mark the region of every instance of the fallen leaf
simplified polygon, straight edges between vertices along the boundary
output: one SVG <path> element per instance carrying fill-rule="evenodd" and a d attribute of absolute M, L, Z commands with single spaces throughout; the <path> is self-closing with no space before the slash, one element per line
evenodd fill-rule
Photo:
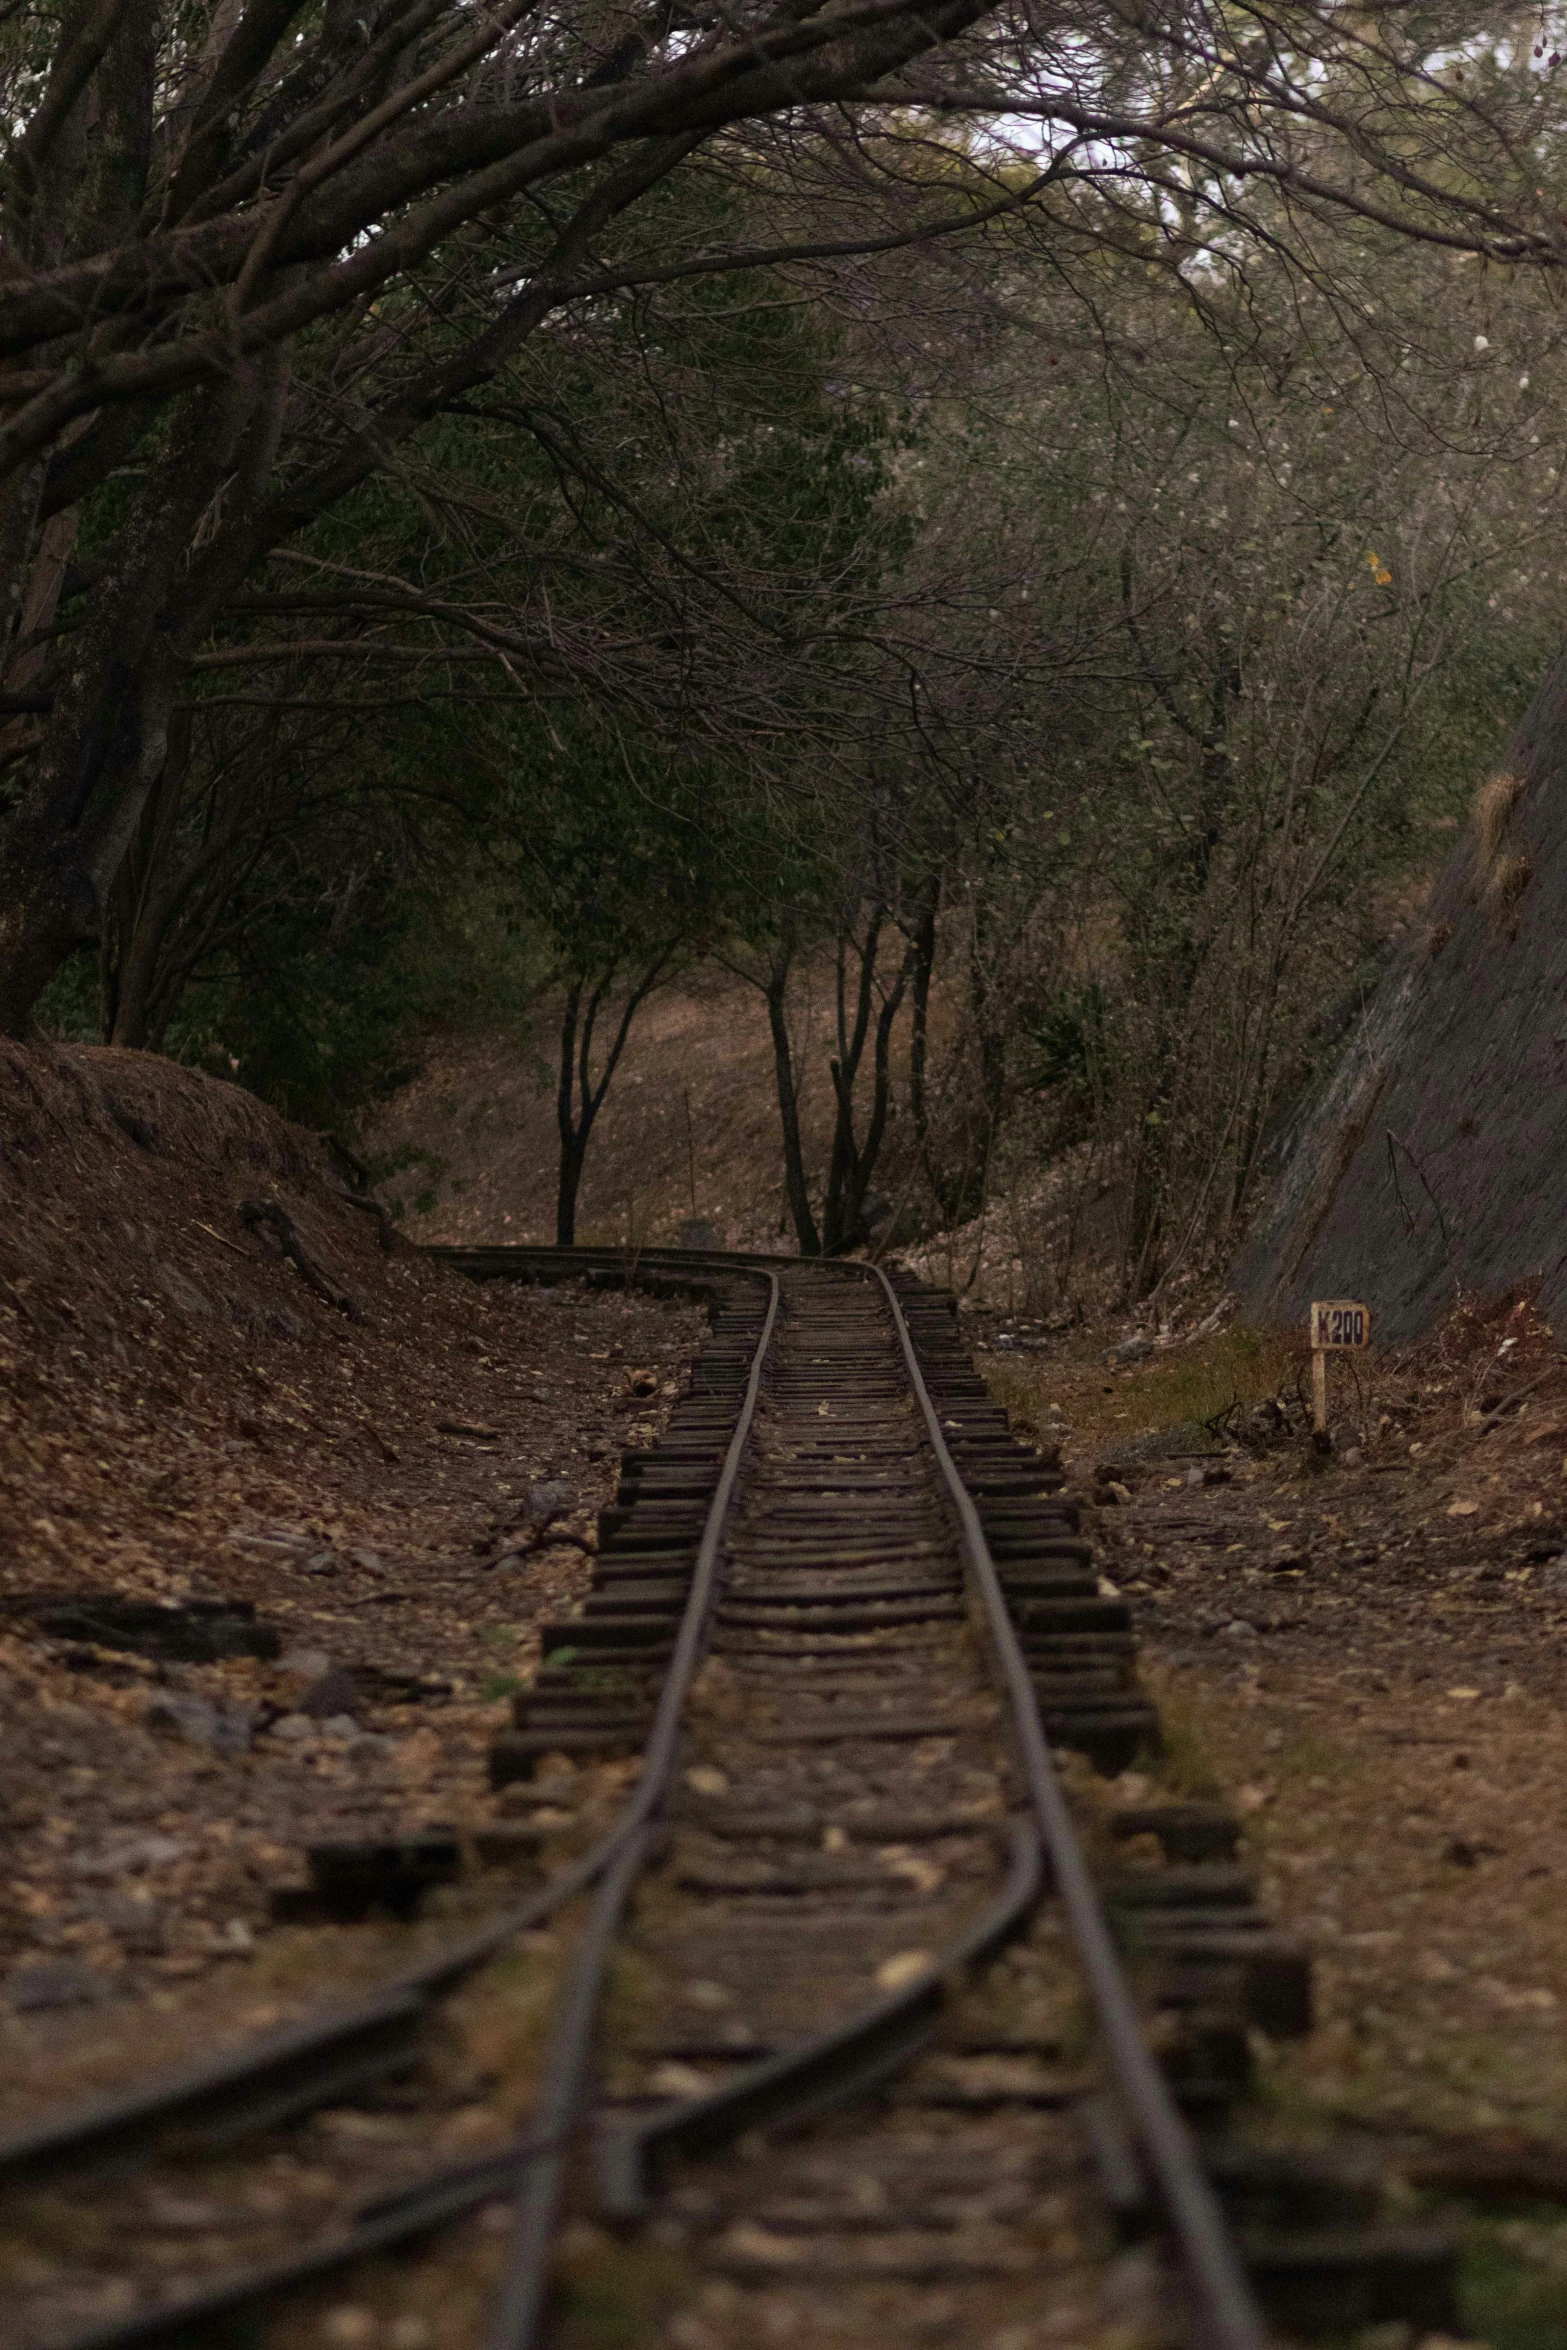
<path fill-rule="evenodd" d="M 946 1872 L 944 1868 L 901 1847 L 883 1847 L 877 1854 L 889 1871 L 902 1877 L 921 1893 L 932 1893 L 945 1881 Z M 909 1955 L 921 1957 L 918 1953 Z"/>
<path fill-rule="evenodd" d="M 1476 1500 L 1458 1500 L 1449 1505 L 1447 1515 L 1451 1517 L 1462 1517 L 1477 1514 L 1481 1505 Z"/>
<path fill-rule="evenodd" d="M 650 2075 L 648 2085 L 656 2094 L 684 2099 L 702 2096 L 712 2085 L 710 2077 L 693 2066 L 679 2061 L 668 2061 L 657 2066 Z"/>
<path fill-rule="evenodd" d="M 888 1991 L 901 1990 L 931 1970 L 933 1963 L 930 1953 L 914 1950 L 894 1954 L 882 1962 L 876 1969 L 875 1980 L 879 1987 Z"/>
<path fill-rule="evenodd" d="M 1470 1687 L 1455 1687 L 1447 1690 L 1446 1694 L 1449 1699 L 1465 1702 L 1477 1700 L 1482 1693 L 1477 1689 Z"/>

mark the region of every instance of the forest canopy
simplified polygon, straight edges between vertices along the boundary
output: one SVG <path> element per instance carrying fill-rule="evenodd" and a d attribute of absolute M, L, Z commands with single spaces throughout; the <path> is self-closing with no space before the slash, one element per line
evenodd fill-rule
<path fill-rule="evenodd" d="M 1111 1200 L 1118 1279 L 1137 1298 L 1227 1247 L 1253 1206 L 1281 1120 L 1327 1062 L 1401 915 L 1560 636 L 1566 422 L 1558 291 L 1567 238 L 1562 62 L 1531 19 L 1298 10 L 867 4 L 687 11 L 324 0 L 71 0 L 0 11 L 5 144 L 0 290 L 0 1028 L 50 1027 L 206 1060 L 317 1122 L 341 1122 L 413 1065 L 430 1024 L 559 1010 L 563 1235 L 597 1110 L 649 992 L 705 960 L 756 983 L 775 1039 L 783 1196 L 804 1249 L 964 1223 L 1054 1167 L 1075 1197 Z M 793 991 L 832 973 L 834 1133 L 819 1167 L 800 1138 Z M 878 1203 L 888 1121 L 902 1121 L 918 1178 Z"/>

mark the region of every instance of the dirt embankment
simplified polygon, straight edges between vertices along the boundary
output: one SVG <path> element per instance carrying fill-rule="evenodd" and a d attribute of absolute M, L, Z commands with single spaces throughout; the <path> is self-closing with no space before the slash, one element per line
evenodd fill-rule
<path fill-rule="evenodd" d="M 697 1307 L 568 1289 L 479 1288 L 383 1240 L 377 1216 L 351 1203 L 332 1151 L 235 1089 L 142 1054 L 0 1050 L 0 1662 L 7 1725 L 0 1771 L 0 2057 L 15 2112 L 275 2015 L 384 1964 L 403 1929 L 276 1924 L 272 1890 L 302 1880 L 305 1843 L 489 1817 L 483 1753 L 536 1649 L 535 1627 L 583 1587 L 594 1511 L 610 1494 L 620 1449 L 652 1438 L 704 1324 Z"/>
<path fill-rule="evenodd" d="M 772 1049 L 764 1000 L 756 988 L 718 973 L 703 973 L 657 994 L 642 1008 L 593 1130 L 578 1207 L 577 1236 L 583 1243 L 671 1245 L 684 1221 L 703 1218 L 730 1248 L 793 1248 L 784 1202 Z M 554 1013 L 549 1006 L 519 1035 L 450 1040 L 433 1045 L 424 1070 L 367 1129 L 366 1149 L 388 1173 L 381 1187 L 409 1236 L 422 1241 L 554 1240 L 558 1159 Z M 805 1010 L 798 1040 L 806 1064 L 802 1109 L 807 1152 L 814 1162 L 824 1158 L 830 1113 L 823 1005 Z"/>

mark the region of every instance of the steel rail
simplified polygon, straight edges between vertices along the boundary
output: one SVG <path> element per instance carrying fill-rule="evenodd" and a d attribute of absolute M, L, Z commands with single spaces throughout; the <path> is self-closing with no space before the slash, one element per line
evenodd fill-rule
<path fill-rule="evenodd" d="M 1263 2350 L 1267 2329 L 1197 2150 L 1154 2058 L 1089 1871 L 1039 1717 L 1033 1686 L 978 1512 L 950 1452 L 895 1286 L 880 1267 L 843 1265 L 878 1283 L 890 1309 L 910 1385 L 959 1526 L 963 1555 L 1007 1693 L 1034 1819 L 1068 1923 L 1121 2096 L 1204 2320 L 1203 2350 Z M 933 1965 L 929 1976 L 748 2071 L 716 2091 L 608 2133 L 600 2146 L 600 2175 L 610 2216 L 630 2221 L 647 2207 L 649 2172 L 661 2152 L 709 2145 L 783 2115 L 799 2120 L 802 2095 L 824 2100 L 822 2077 L 833 2065 L 853 2067 L 841 2091 L 848 2097 L 913 2049 L 912 2026 L 939 2006 L 942 1978 L 973 1958 L 989 1939 L 981 1925 L 974 1950 L 958 1944 Z M 494 2350 L 529 2350 L 531 2335 L 495 2340 Z"/>
<path fill-rule="evenodd" d="M 659 2159 L 674 2152 L 700 2153 L 752 2129 L 797 2125 L 857 2097 L 920 2053 L 934 2032 L 954 1978 L 991 1955 L 1024 1927 L 1044 1888 L 1041 1842 L 1033 1817 L 1020 1813 L 1007 1822 L 1008 1881 L 982 1912 L 908 1984 L 865 2004 L 808 2039 L 754 2063 L 717 2089 L 605 2129 L 597 2148 L 598 2179 L 606 2218 L 625 2225 L 647 2216 Z"/>
<path fill-rule="evenodd" d="M 977 1509 L 953 1460 L 895 1286 L 879 1267 L 872 1267 L 892 1312 L 912 1388 L 960 1527 L 963 1552 L 1007 1690 L 1031 1802 L 1118 2086 L 1197 2301 L 1203 2325 L 1202 2350 L 1264 2350 L 1268 2330 L 1189 2132 L 1155 2060 L 1100 1903 L 1042 1727 L 1032 1683 Z"/>
<path fill-rule="evenodd" d="M 599 1880 L 613 1896 L 610 1931 L 643 1860 L 674 1769 L 686 1696 L 705 1649 L 721 1547 L 780 1309 L 780 1280 L 769 1270 L 732 1266 L 768 1284 L 768 1302 L 735 1423 L 700 1537 L 690 1588 L 634 1790 L 610 1830 L 530 1898 L 382 1984 L 366 1998 L 305 2019 L 240 2048 L 27 2124 L 0 2141 L 0 2176 L 39 2176 L 92 2159 L 122 2161 L 160 2133 L 211 2115 L 225 2122 L 224 2134 L 292 2115 L 387 2066 L 375 2036 L 396 2028 L 404 2048 L 434 1997 Z M 59 2350 L 123 2350 L 175 2334 L 401 2241 L 514 2187 L 518 2174 L 550 2180 L 556 2204 L 567 2139 L 580 2101 L 597 1988 L 584 2022 L 571 1995 L 555 2042 L 541 2111 L 558 2116 L 553 2126 L 536 2118 L 526 2133 L 492 2158 L 418 2178 L 357 2216 L 350 2230 L 324 2245 L 251 2270 L 232 2272 L 181 2298 L 64 2336 Z M 585 1929 L 590 1942 L 601 1935 L 602 1898 Z M 236 2117 L 234 2096 L 248 2089 L 252 2098 Z"/>
<path fill-rule="evenodd" d="M 978 1513 L 949 1450 L 896 1289 L 882 1269 L 840 1261 L 835 1270 L 879 1284 L 890 1310 L 909 1382 L 959 1526 L 962 1556 L 1007 1691 L 1033 1819 L 1012 1822 L 1009 1883 L 924 1976 L 710 2093 L 606 2132 L 598 2150 L 608 2216 L 630 2221 L 646 2208 L 649 2173 L 661 2149 L 719 2144 L 747 2127 L 800 2121 L 869 2087 L 925 2045 L 954 1975 L 1016 1931 L 1040 1893 L 1044 1853 L 1076 1946 L 1119 2089 L 1198 2305 L 1204 2350 L 1262 2350 L 1266 2330 L 1194 2146 L 1152 2055 L 1089 1873 L 1040 1722 L 1034 1691 Z M 692 1588 L 633 1798 L 607 1835 L 527 1903 L 345 2013 L 369 2012 L 396 1990 L 435 1992 L 571 1896 L 597 1883 L 594 1905 L 572 1961 L 552 2040 L 543 2091 L 527 2131 L 491 2155 L 410 2181 L 365 2208 L 335 2242 L 214 2283 L 194 2295 L 73 2336 L 61 2350 L 128 2350 L 319 2276 L 363 2254 L 429 2231 L 480 2203 L 522 2190 L 512 2251 L 491 2350 L 533 2350 L 544 2314 L 550 2250 L 561 2209 L 566 2159 L 585 2107 L 602 1977 L 626 1901 L 648 1856 L 673 1772 L 686 1696 L 706 1640 L 719 1551 L 780 1307 L 777 1264 L 724 1252 L 590 1250 L 556 1251 L 519 1247 L 504 1257 L 614 1264 L 634 1279 L 637 1269 L 746 1272 L 769 1280 L 769 1308 L 698 1552 Z M 452 1249 L 453 1261 L 493 1252 Z"/>
<path fill-rule="evenodd" d="M 524 2174 L 516 2232 L 490 2340 L 497 2350 L 520 2350 L 535 2339 L 547 2292 L 549 2251 L 563 2193 L 566 2141 L 586 2102 L 593 2034 L 605 1967 L 622 1912 L 651 1842 L 654 1822 L 666 1802 L 678 1752 L 686 1700 L 707 1640 L 721 1545 L 754 1420 L 766 1362 L 778 1321 L 782 1289 L 777 1274 L 768 1273 L 769 1303 L 743 1399 L 700 1542 L 687 1606 L 646 1746 L 635 1797 L 624 1815 L 624 1841 L 601 1881 L 552 2038 L 536 2125 L 546 2139 L 546 2149 Z"/>
<path fill-rule="evenodd" d="M 383 2073 L 406 2050 L 435 2000 L 521 1935 L 543 1924 L 565 1903 L 597 1882 L 644 1816 L 635 1793 L 607 1831 L 549 1882 L 470 1933 L 389 1976 L 358 2000 L 332 2004 L 217 2055 L 170 2068 L 148 2080 L 86 2100 L 0 2133 L 0 2188 L 21 2179 L 35 2185 L 62 2171 L 128 2162 L 155 2137 L 173 2129 L 225 2138 L 288 2118 Z M 776 1273 L 732 1259 L 719 1265 L 710 1257 L 715 1270 L 769 1282 L 769 1309 L 757 1350 L 758 1359 L 771 1338 L 779 1295 Z M 712 1576 L 700 1579 L 701 1551 L 673 1660 L 679 1662 L 691 1609 L 710 1604 Z M 727 1509 L 734 1482 L 721 1478 L 709 1510 Z M 581 1251 L 580 1257 L 619 1253 Z"/>

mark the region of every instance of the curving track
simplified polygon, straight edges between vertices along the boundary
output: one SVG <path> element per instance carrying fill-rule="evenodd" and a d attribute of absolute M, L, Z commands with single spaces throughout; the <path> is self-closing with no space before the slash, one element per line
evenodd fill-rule
<path fill-rule="evenodd" d="M 805 2339 L 826 2292 L 856 2338 L 928 2339 L 933 2289 L 951 2342 L 984 2341 L 1081 2286 L 1085 2162 L 1122 2225 L 1161 2227 L 1173 2305 L 1211 2350 L 1253 2350 L 1265 2337 L 1248 2267 L 1310 2315 L 1448 2317 L 1446 2248 L 1408 2232 L 1346 2231 L 1332 2176 L 1227 2153 L 1216 2165 L 1252 2220 L 1244 2261 L 1189 2125 L 1221 2123 L 1245 2079 L 1247 2022 L 1302 2029 L 1307 1996 L 1300 1960 L 1269 1935 L 1233 1858 L 1233 1824 L 1200 1806 L 1119 1815 L 1115 1829 L 1156 1838 L 1166 1862 L 1126 1877 L 1121 1914 L 1161 1992 L 1165 2044 L 1156 2062 L 1051 1754 L 1068 1746 L 1118 1770 L 1158 1728 L 1135 1684 L 1125 1604 L 1102 1592 L 1056 1472 L 1013 1442 L 959 1348 L 951 1301 L 861 1266 L 574 1252 L 589 1278 L 706 1284 L 717 1298 L 713 1337 L 657 1451 L 628 1459 L 583 1611 L 546 1632 L 543 1668 L 491 1760 L 496 1782 L 528 1781 L 547 1756 L 641 1754 L 640 1777 L 612 1829 L 526 1901 L 369 1999 L 0 2143 L 0 2188 L 74 2183 L 107 2249 L 70 2311 L 36 2310 L 27 2341 L 73 2350 L 218 2336 L 222 2320 L 483 2205 L 512 2202 L 516 2218 L 491 2337 L 496 2350 L 526 2350 L 548 2338 L 553 2250 L 564 2215 L 586 2207 L 629 2229 L 656 2215 L 696 2291 L 722 2279 L 728 2341 L 750 2339 L 747 2293 L 790 2296 Z M 348 2164 L 304 2251 L 237 2228 L 203 2275 L 171 2277 L 154 2221 L 169 2154 L 255 2132 L 272 2155 L 319 2105 L 350 2106 L 392 2075 L 429 2090 L 428 2023 L 440 1998 L 524 1931 L 586 1894 L 527 2132 L 461 2167 L 368 2178 Z M 442 1251 L 474 1278 L 558 1276 L 558 1251 Z M 1104 2096 L 1071 2039 L 1081 1986 L 1097 2021 Z M 1010 1944 L 1002 1997 L 973 1995 L 976 1968 Z M 1293 2236 L 1265 2229 L 1270 2184 L 1298 2206 Z"/>

